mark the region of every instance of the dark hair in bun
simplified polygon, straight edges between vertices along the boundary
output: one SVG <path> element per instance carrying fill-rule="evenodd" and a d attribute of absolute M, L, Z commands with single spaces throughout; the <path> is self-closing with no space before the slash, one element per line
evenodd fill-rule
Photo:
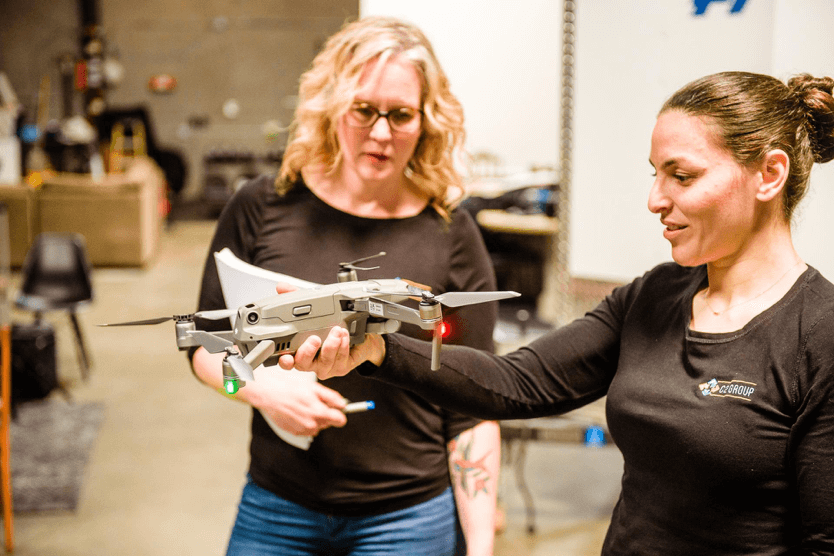
<path fill-rule="evenodd" d="M 802 74 L 791 78 L 788 82 L 788 86 L 803 106 L 807 115 L 808 131 L 815 162 L 824 163 L 834 159 L 834 95 L 834 79 L 829 77 L 815 78 L 808 74 Z"/>

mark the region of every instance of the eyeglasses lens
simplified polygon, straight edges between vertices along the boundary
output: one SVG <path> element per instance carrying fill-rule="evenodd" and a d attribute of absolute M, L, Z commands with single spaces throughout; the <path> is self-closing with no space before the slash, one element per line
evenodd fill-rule
<path fill-rule="evenodd" d="M 404 132 L 409 132 L 414 131 L 419 128 L 420 120 L 419 116 L 420 112 L 410 108 L 406 107 L 396 109 L 385 112 L 379 111 L 376 107 L 363 103 L 352 106 L 348 113 L 348 121 L 352 126 L 365 128 L 374 126 L 380 116 L 387 119 L 390 127 L 394 130 Z"/>

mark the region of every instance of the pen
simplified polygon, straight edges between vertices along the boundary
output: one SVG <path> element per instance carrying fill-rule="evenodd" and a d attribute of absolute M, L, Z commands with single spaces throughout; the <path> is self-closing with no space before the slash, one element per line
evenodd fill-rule
<path fill-rule="evenodd" d="M 361 412 L 374 409 L 376 404 L 372 401 L 363 401 L 359 402 L 348 403 L 342 410 L 344 414 L 352 413 Z"/>

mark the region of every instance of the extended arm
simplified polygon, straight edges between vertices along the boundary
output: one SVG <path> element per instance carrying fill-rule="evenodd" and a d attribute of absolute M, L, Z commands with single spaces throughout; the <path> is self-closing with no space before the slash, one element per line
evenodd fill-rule
<path fill-rule="evenodd" d="M 467 556 L 492 556 L 495 530 L 494 528 L 500 460 L 500 429 L 495 421 L 485 421 L 463 432 L 448 444 L 450 474 L 462 529 L 467 543 Z"/>
<path fill-rule="evenodd" d="M 281 366 L 295 364 L 297 369 L 316 372 L 320 378 L 343 375 L 365 361 L 359 371 L 376 379 L 408 389 L 441 406 L 486 419 L 525 418 L 560 414 L 582 406 L 605 395 L 616 368 L 619 355 L 619 320 L 601 305 L 594 313 L 543 336 L 526 347 L 505 356 L 497 356 L 483 351 L 460 346 L 445 346 L 441 358 L 441 369 L 436 372 L 430 370 L 431 344 L 395 334 L 383 338 L 376 336 L 350 350 L 347 331 L 335 327 L 323 344 L 320 340 L 301 346 L 294 356 L 281 356 Z"/>

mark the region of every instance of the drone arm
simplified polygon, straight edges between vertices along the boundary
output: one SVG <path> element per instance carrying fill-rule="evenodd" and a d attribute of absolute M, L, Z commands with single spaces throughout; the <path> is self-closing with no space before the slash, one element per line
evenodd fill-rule
<path fill-rule="evenodd" d="M 249 381 L 254 381 L 254 376 L 253 369 L 259 366 L 270 356 L 276 351 L 276 343 L 270 340 L 262 340 L 244 357 L 235 352 L 228 352 L 222 363 L 224 387 L 228 394 L 234 394 Z"/>
<path fill-rule="evenodd" d="M 176 322 L 175 326 L 176 336 L 176 343 L 179 350 L 183 351 L 191 347 L 197 347 L 201 345 L 198 341 L 190 332 L 196 330 L 194 321 L 182 321 L 180 322 Z"/>
<path fill-rule="evenodd" d="M 431 367 L 432 371 L 440 370 L 440 356 L 442 344 L 442 315 L 439 303 L 431 303 L 421 304 L 419 311 L 382 299 L 371 298 L 366 300 L 357 300 L 354 307 L 358 310 L 366 310 L 374 316 L 390 319 L 388 323 L 397 321 L 413 323 L 425 330 L 433 330 Z"/>
<path fill-rule="evenodd" d="M 276 351 L 276 343 L 270 340 L 262 340 L 244 357 L 244 361 L 253 369 L 258 367 Z"/>
<path fill-rule="evenodd" d="M 379 298 L 369 298 L 356 300 L 354 306 L 355 311 L 366 311 L 372 316 L 414 324 L 424 329 L 433 329 L 433 323 L 428 324 L 422 319 L 417 311 L 408 307 Z"/>

